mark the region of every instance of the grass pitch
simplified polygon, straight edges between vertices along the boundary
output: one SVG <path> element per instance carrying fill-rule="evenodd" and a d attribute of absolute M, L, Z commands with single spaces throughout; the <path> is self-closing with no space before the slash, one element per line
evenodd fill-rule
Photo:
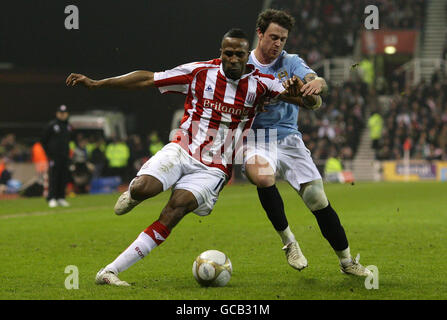
<path fill-rule="evenodd" d="M 277 184 L 284 200 L 289 223 L 309 263 L 309 267 L 300 273 L 287 265 L 280 240 L 259 204 L 255 187 L 247 184 L 227 186 L 222 192 L 219 200 L 210 216 L 202 217 L 190 214 L 174 229 L 167 241 L 142 260 L 119 276 L 133 285 L 130 289 L 95 285 L 94 278 L 97 271 L 110 262 L 132 242 L 140 232 L 156 219 L 169 196 L 168 192 L 146 201 L 125 216 L 115 216 L 112 208 L 119 194 L 78 196 L 69 199 L 72 207 L 49 209 L 43 199 L 26 199 L 0 200 L 0 299 L 140 299 L 163 300 L 222 300 L 369 299 L 447 299 L 447 240 L 447 184 L 436 182 L 415 183 L 357 183 L 353 185 L 326 185 L 326 192 L 344 227 L 354 256 L 360 251 L 362 264 L 378 266 L 379 274 L 379 289 L 366 290 L 363 279 L 340 274 L 338 260 L 326 240 L 322 237 L 315 219 L 294 190 L 284 183 Z M 193 261 L 198 254 L 209 249 L 218 249 L 229 255 L 234 271 L 229 284 L 222 288 L 202 288 L 194 280 L 191 270 Z M 67 290 L 65 268 L 70 265 L 78 266 L 79 274 L 79 289 Z"/>

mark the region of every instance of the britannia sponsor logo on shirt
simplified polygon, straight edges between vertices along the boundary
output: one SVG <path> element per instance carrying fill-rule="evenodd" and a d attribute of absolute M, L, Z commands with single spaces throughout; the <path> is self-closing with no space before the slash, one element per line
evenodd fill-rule
<path fill-rule="evenodd" d="M 203 107 L 207 108 L 211 108 L 217 111 L 230 114 L 239 116 L 242 115 L 248 115 L 250 109 L 242 107 L 232 106 L 223 104 L 223 103 L 212 100 L 207 99 L 203 99 Z"/>

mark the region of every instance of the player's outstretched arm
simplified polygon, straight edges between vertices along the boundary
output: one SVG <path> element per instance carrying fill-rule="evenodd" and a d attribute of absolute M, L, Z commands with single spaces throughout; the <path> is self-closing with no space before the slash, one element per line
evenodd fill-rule
<path fill-rule="evenodd" d="M 142 89 L 150 87 L 154 87 L 154 73 L 150 71 L 135 71 L 121 76 L 120 76 L 98 80 L 94 80 L 87 77 L 85 75 L 72 73 L 67 77 L 66 82 L 66 86 L 83 86 L 89 88 L 112 88 L 135 89 Z"/>
<path fill-rule="evenodd" d="M 316 110 L 321 106 L 322 102 L 321 97 L 317 94 L 312 94 L 304 96 L 301 91 L 304 84 L 298 76 L 294 76 L 290 79 L 286 80 L 283 84 L 285 91 L 280 94 L 279 99 L 284 101 L 304 107 L 311 110 Z"/>

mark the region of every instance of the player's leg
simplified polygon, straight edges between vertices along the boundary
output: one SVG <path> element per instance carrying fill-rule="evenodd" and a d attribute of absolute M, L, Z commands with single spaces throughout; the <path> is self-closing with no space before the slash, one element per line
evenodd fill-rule
<path fill-rule="evenodd" d="M 325 194 L 322 180 L 318 179 L 301 185 L 299 192 L 304 202 L 314 215 L 315 216 L 321 232 L 323 236 L 329 243 L 338 257 L 340 263 L 341 271 L 345 273 L 363 276 L 369 275 L 370 271 L 358 263 L 358 259 L 354 260 L 351 255 L 347 237 L 344 229 L 335 210 L 332 207 Z"/>
<path fill-rule="evenodd" d="M 369 271 L 363 267 L 356 261 L 352 259 L 346 235 L 337 214 L 330 204 L 325 194 L 321 176 L 311 156 L 310 152 L 305 146 L 300 136 L 296 135 L 290 135 L 280 142 L 278 146 L 278 164 L 279 170 L 284 179 L 299 193 L 306 205 L 315 216 L 323 236 L 329 243 L 339 258 L 342 271 L 349 273 L 360 275 L 366 275 Z M 282 150 L 287 150 L 287 152 L 282 152 Z"/>
<path fill-rule="evenodd" d="M 130 211 L 141 202 L 158 194 L 161 192 L 166 190 L 180 178 L 180 173 L 181 169 L 180 160 L 179 145 L 174 143 L 170 143 L 147 161 L 142 167 L 137 174 L 137 177 L 132 180 L 127 191 L 124 192 L 118 199 L 114 207 L 114 212 L 118 215 L 122 215 Z"/>
<path fill-rule="evenodd" d="M 299 192 L 305 204 L 314 215 L 320 228 L 322 235 L 329 243 L 339 257 L 341 262 L 351 258 L 349 251 L 348 241 L 344 229 L 341 224 L 338 216 L 334 209 L 331 206 L 324 191 L 322 179 L 318 179 L 313 181 L 301 184 Z"/>
<path fill-rule="evenodd" d="M 120 272 L 124 271 L 149 254 L 154 249 L 163 243 L 169 235 L 174 227 L 177 225 L 186 214 L 196 209 L 198 205 L 196 198 L 190 191 L 184 190 L 174 190 L 167 204 L 163 209 L 158 219 L 140 233 L 136 240 L 111 263 L 99 271 L 96 277 L 96 284 L 110 284 L 120 286 L 128 286 L 128 283 L 120 280 L 117 276 Z"/>
<path fill-rule="evenodd" d="M 136 206 L 146 199 L 153 197 L 157 195 L 163 191 L 163 184 L 156 178 L 152 176 L 148 175 L 142 175 L 134 178 L 131 182 L 127 191 L 122 194 L 117 201 L 114 208 L 114 212 L 118 215 L 122 215 L 132 210 Z"/>
<path fill-rule="evenodd" d="M 48 181 L 49 185 L 48 194 L 47 198 L 49 207 L 53 208 L 57 206 L 56 194 L 57 182 L 57 177 L 56 166 L 55 162 L 52 158 L 49 162 L 48 177 Z"/>
<path fill-rule="evenodd" d="M 57 181 L 56 196 L 57 202 L 59 206 L 68 207 L 69 203 L 65 200 L 66 194 L 66 186 L 70 179 L 69 164 L 69 160 L 67 159 L 59 159 L 57 164 L 58 170 Z"/>
<path fill-rule="evenodd" d="M 275 170 L 270 162 L 260 155 L 254 155 L 247 158 L 245 165 L 245 173 L 250 182 L 257 186 L 258 197 L 266 213 L 274 228 L 281 238 L 288 262 L 293 268 L 300 270 L 307 266 L 307 260 L 302 253 L 298 243 L 288 224 L 284 208 L 284 203 L 275 183 Z"/>
<path fill-rule="evenodd" d="M 271 164 L 263 157 L 259 155 L 255 155 L 247 159 L 245 166 L 245 174 L 249 181 L 257 187 L 258 197 L 268 217 L 276 231 L 279 233 L 284 245 L 289 243 L 295 241 L 293 234 L 289 232 L 288 223 L 284 209 L 284 206 L 282 198 L 276 186 L 275 171 Z"/>

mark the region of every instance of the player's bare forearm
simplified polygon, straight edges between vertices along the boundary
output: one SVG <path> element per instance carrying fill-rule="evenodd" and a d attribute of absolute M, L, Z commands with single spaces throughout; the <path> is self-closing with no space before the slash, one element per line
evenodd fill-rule
<path fill-rule="evenodd" d="M 80 85 L 89 88 L 111 88 L 134 89 L 141 89 L 150 87 L 154 87 L 154 76 L 153 72 L 149 71 L 144 71 L 136 71 L 123 75 L 115 77 L 98 80 L 94 80 L 87 77 L 81 74 L 70 74 L 66 81 L 67 86 L 73 86 Z"/>
<path fill-rule="evenodd" d="M 322 104 L 322 100 L 320 96 L 318 95 L 309 95 L 305 97 L 299 96 L 289 96 L 285 94 L 279 95 L 281 100 L 303 107 L 310 110 L 314 110 L 318 109 L 321 105 Z"/>
<path fill-rule="evenodd" d="M 105 79 L 97 81 L 96 87 L 116 88 L 133 89 L 145 88 L 154 86 L 154 76 L 153 72 L 147 71 L 136 71 L 120 76 Z"/>
<path fill-rule="evenodd" d="M 305 96 L 313 94 L 317 94 L 323 96 L 327 94 L 328 90 L 328 86 L 324 78 L 320 77 L 313 73 L 308 73 L 304 78 L 305 82 L 306 82 L 301 89 L 303 96 Z"/>

